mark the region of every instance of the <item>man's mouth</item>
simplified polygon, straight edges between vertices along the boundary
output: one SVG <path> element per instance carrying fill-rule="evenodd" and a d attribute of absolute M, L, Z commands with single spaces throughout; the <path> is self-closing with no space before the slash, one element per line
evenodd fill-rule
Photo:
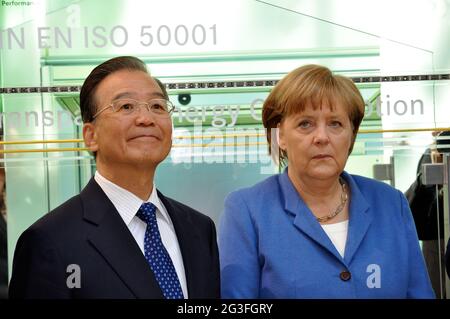
<path fill-rule="evenodd" d="M 161 139 L 157 136 L 152 134 L 141 134 L 143 135 L 138 135 L 131 138 L 129 140 L 143 139 L 144 141 L 144 139 L 149 140 L 159 140 Z"/>

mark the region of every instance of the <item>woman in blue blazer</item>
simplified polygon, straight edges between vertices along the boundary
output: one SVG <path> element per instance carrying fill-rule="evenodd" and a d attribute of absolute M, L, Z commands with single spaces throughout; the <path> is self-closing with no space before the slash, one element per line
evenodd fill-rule
<path fill-rule="evenodd" d="M 329 69 L 315 65 L 307 65 L 292 71 L 275 86 L 263 105 L 263 120 L 272 155 L 288 165 L 283 174 L 273 176 L 252 187 L 232 193 L 227 197 L 220 225 L 219 240 L 221 271 L 222 297 L 227 298 L 434 298 L 408 203 L 401 192 L 383 183 L 363 177 L 348 174 L 344 169 L 348 157 L 351 152 L 364 112 L 364 102 L 357 88 L 350 79 L 332 74 Z"/>

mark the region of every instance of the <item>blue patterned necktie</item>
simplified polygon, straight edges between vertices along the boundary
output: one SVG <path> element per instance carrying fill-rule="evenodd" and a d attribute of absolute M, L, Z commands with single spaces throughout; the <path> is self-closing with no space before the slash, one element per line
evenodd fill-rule
<path fill-rule="evenodd" d="M 143 203 L 139 209 L 136 215 L 147 224 L 144 242 L 144 249 L 145 257 L 149 264 L 166 299 L 182 299 L 184 298 L 180 283 L 171 259 L 162 242 L 156 218 L 156 207 L 151 203 Z"/>

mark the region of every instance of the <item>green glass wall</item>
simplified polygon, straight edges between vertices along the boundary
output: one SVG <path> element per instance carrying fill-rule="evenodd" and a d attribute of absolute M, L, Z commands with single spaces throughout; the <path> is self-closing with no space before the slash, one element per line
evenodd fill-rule
<path fill-rule="evenodd" d="M 365 117 L 346 169 L 353 173 L 375 178 L 374 165 L 392 164 L 392 179 L 386 180 L 404 192 L 415 178 L 417 163 L 424 150 L 433 142 L 431 131 L 450 127 L 450 114 L 447 107 L 450 97 L 450 81 L 441 75 L 450 74 L 450 64 L 448 12 L 436 12 L 424 2 L 396 4 L 387 2 L 371 3 L 330 1 L 174 1 L 49 1 L 34 1 L 32 5 L 0 6 L 0 99 L 5 156 L 1 163 L 6 170 L 8 231 L 8 251 L 10 264 L 18 236 L 34 221 L 81 190 L 95 171 L 95 163 L 80 141 L 82 125 L 79 114 L 79 87 L 92 68 L 109 58 L 119 55 L 136 55 L 144 60 L 152 74 L 166 83 L 172 102 L 178 107 L 172 118 L 174 125 L 174 146 L 171 153 L 157 170 L 156 182 L 161 191 L 207 214 L 218 222 L 225 196 L 232 190 L 251 185 L 279 171 L 268 155 L 260 118 L 262 104 L 276 80 L 300 65 L 311 63 L 323 64 L 336 72 L 353 78 L 367 103 Z M 418 25 L 408 24 L 408 15 L 434 22 Z M 392 27 L 394 19 L 404 19 L 406 27 Z M 190 96 L 191 102 L 184 106 L 179 99 L 184 93 Z"/>

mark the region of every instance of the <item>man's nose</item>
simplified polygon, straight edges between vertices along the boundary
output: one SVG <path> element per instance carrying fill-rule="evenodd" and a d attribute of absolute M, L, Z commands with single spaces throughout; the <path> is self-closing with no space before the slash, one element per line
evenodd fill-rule
<path fill-rule="evenodd" d="M 139 124 L 150 125 L 156 121 L 156 116 L 151 110 L 149 106 L 144 104 L 140 104 L 137 111 L 136 119 L 136 123 L 139 125 Z"/>

